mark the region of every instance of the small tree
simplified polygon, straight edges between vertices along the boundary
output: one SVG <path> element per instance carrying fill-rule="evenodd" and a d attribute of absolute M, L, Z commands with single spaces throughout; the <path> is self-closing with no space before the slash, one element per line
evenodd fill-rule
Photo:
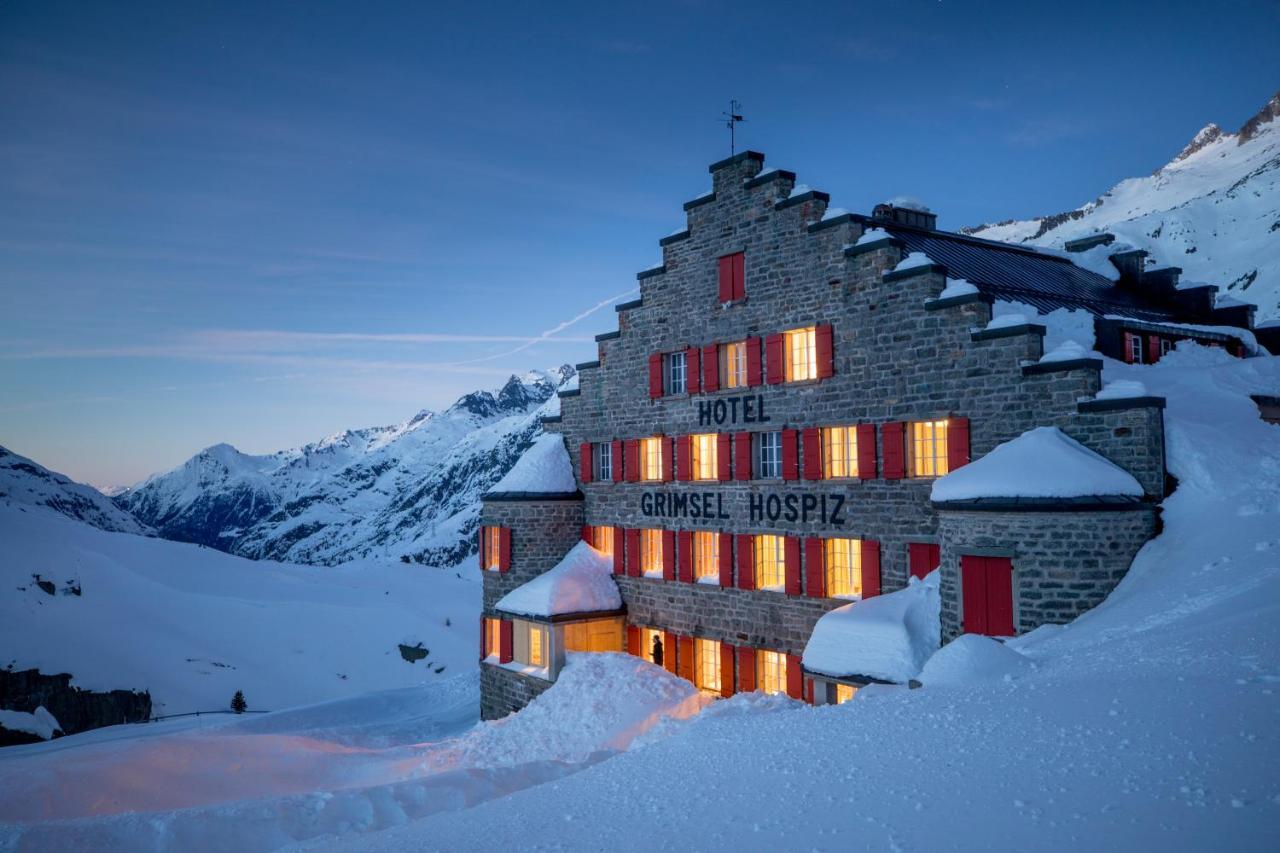
<path fill-rule="evenodd" d="M 243 714 L 247 709 L 247 704 L 242 692 L 243 691 L 237 690 L 231 701 L 230 707 L 233 712 L 237 714 Z"/>

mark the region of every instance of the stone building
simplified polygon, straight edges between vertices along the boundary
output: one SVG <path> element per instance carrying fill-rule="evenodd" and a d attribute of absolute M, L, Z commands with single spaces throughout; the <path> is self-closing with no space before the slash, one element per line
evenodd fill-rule
<path fill-rule="evenodd" d="M 1213 287 L 1179 288 L 1175 268 L 1148 269 L 1140 252 L 1114 246 L 1114 279 L 1087 268 L 1112 247 L 1106 234 L 1072 246 L 1083 259 L 939 231 L 931 212 L 882 204 L 869 217 L 828 208 L 828 194 L 798 184 L 790 171 L 764 168 L 764 156 L 748 151 L 711 165 L 712 190 L 685 204 L 688 227 L 661 240 L 663 264 L 638 274 L 641 298 L 618 306 L 618 329 L 598 336 L 598 360 L 578 365 L 581 386 L 561 392 L 561 415 L 544 421 L 563 455 L 557 482 L 496 488 L 484 500 L 480 541 L 484 578 L 482 716 L 493 719 L 519 709 L 553 681 L 565 651 L 615 649 L 646 657 L 711 692 L 777 691 L 813 701 L 841 701 L 868 678 L 859 673 L 806 672 L 801 657 L 817 620 L 836 608 L 902 589 L 937 569 L 942 640 L 967 632 L 1006 636 L 1071 619 L 1100 602 L 1123 576 L 1136 552 L 1159 528 L 1157 505 L 1166 492 L 1162 398 L 1101 392 L 1102 355 L 1140 363 L 1160 358 L 1176 341 L 1189 338 L 1245 356 L 1254 345 L 1248 308 L 1216 306 Z M 1125 487 L 1080 495 L 1015 483 L 938 497 L 935 483 L 1040 428 L 1064 461 L 1082 452 Z M 581 538 L 608 557 L 622 606 L 600 612 L 566 603 L 553 613 L 529 615 L 503 607 L 504 596 L 560 565 Z M 1070 341 L 1045 352 L 1046 327 L 1034 320 L 1061 309 L 1092 332 L 1095 352 Z"/>

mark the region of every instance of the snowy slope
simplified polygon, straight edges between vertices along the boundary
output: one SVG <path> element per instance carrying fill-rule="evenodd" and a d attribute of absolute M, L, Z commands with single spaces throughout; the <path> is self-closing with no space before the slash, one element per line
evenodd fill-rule
<path fill-rule="evenodd" d="M 72 686 L 93 690 L 127 689 L 150 690 L 156 715 L 225 708 L 235 690 L 243 690 L 251 708 L 274 709 L 375 690 L 432 682 L 475 668 L 480 590 L 475 573 L 370 561 L 329 568 L 252 561 L 196 545 L 99 530 L 50 510 L 0 499 L 0 666 L 73 674 Z M 428 648 L 426 657 L 410 664 L 401 656 L 399 644 Z M 53 595 L 33 583 L 33 574 L 54 582 Z"/>
<path fill-rule="evenodd" d="M 1213 123 L 1200 130 L 1179 155 L 1149 176 L 1126 179 L 1081 208 L 1047 217 L 979 226 L 965 231 L 984 238 L 1012 242 L 1028 242 L 1060 249 L 1066 241 L 1106 230 L 1116 235 L 1119 241 L 1150 251 L 1155 263 L 1183 268 L 1183 281 L 1200 281 L 1221 285 L 1225 294 L 1259 305 L 1258 321 L 1280 318 L 1280 120 L 1280 92 L 1236 133 L 1225 133 Z"/>
<path fill-rule="evenodd" d="M 401 558 L 437 565 L 454 565 L 472 551 L 480 495 L 507 472 L 540 431 L 539 417 L 559 410 L 555 389 L 573 370 L 567 366 L 556 372 L 534 372 L 510 379 L 501 390 L 469 393 L 442 413 L 422 412 L 400 425 L 343 432 L 302 448 L 261 456 L 248 456 L 225 444 L 209 448 L 174 470 L 154 476 L 116 497 L 117 503 L 170 539 L 200 543 L 246 557 L 330 565 L 362 557 Z"/>
<path fill-rule="evenodd" d="M 70 518 L 79 520 L 102 530 L 141 534 L 150 533 L 149 529 L 92 487 L 74 482 L 63 475 L 49 470 L 29 459 L 13 453 L 0 445 L 0 501 L 23 505 L 48 507 Z"/>

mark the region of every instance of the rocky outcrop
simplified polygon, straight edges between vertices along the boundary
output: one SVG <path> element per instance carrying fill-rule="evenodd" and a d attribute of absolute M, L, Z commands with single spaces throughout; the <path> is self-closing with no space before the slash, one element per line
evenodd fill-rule
<path fill-rule="evenodd" d="M 22 671 L 0 670 L 0 709 L 32 713 L 42 706 L 56 718 L 64 734 L 72 734 L 104 726 L 146 721 L 151 717 L 152 707 L 150 693 L 145 691 L 119 690 L 98 693 L 71 686 L 72 675 L 67 673 L 47 675 L 30 668 Z M 14 737 L 1 744 L 28 742 L 32 740 Z M 9 732 L 9 737 L 22 734 Z"/>

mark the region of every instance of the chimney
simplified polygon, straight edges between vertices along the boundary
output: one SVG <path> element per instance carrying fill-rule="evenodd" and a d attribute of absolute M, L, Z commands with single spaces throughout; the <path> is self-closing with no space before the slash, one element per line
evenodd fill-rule
<path fill-rule="evenodd" d="M 872 218 L 910 227 L 932 230 L 936 230 L 937 215 L 924 205 L 916 200 L 898 197 L 875 206 L 872 213 Z"/>

